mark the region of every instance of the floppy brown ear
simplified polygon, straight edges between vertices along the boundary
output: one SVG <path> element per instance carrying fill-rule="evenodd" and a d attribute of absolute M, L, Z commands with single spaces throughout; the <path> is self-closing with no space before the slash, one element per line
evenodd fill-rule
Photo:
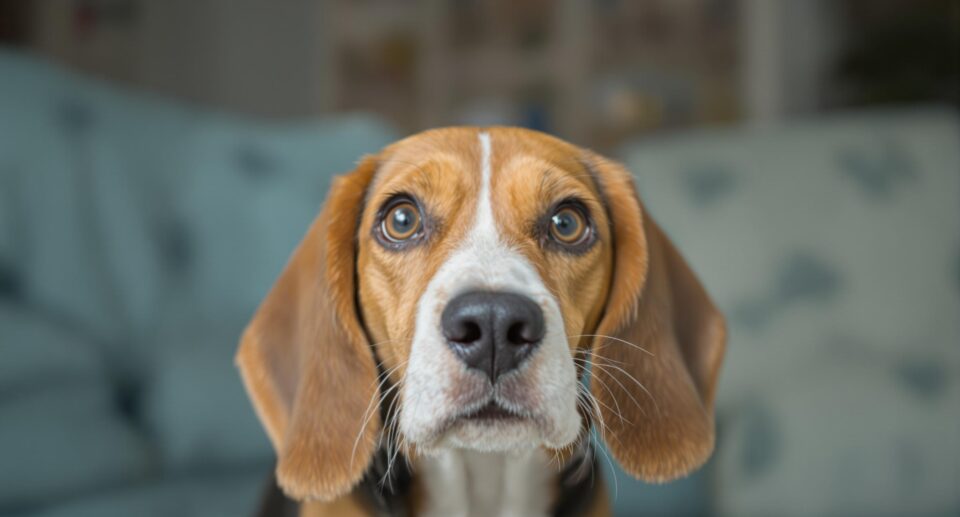
<path fill-rule="evenodd" d="M 593 345 L 592 393 L 599 401 L 598 408 L 602 416 L 607 447 L 626 472 L 645 481 L 663 482 L 685 475 L 705 462 L 713 450 L 714 438 L 713 404 L 717 377 L 725 346 L 725 322 L 694 274 L 667 237 L 643 209 L 628 172 L 620 165 L 591 154 L 586 161 L 599 182 L 607 203 L 613 239 L 614 267 L 606 310 L 596 332 L 597 336 Z"/>
<path fill-rule="evenodd" d="M 276 472 L 279 486 L 292 498 L 330 500 L 349 491 L 362 476 L 374 452 L 380 427 L 379 414 L 366 414 L 374 397 L 378 397 L 376 364 L 357 315 L 355 300 L 355 253 L 358 218 L 367 186 L 376 170 L 375 159 L 367 158 L 352 173 L 335 179 L 322 212 L 317 217 L 243 334 L 236 358 L 246 389 L 279 457 Z"/>

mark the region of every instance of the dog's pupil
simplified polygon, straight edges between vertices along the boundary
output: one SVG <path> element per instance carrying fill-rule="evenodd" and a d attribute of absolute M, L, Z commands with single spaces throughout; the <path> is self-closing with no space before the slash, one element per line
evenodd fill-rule
<path fill-rule="evenodd" d="M 394 209 L 393 223 L 394 229 L 399 233 L 406 233 L 412 226 L 414 219 L 414 215 L 409 207 L 401 207 L 395 210 Z"/>
<path fill-rule="evenodd" d="M 563 236 L 570 236 L 575 234 L 578 228 L 578 224 L 576 219 L 572 214 L 567 211 L 563 211 L 553 216 L 553 223 L 558 233 Z"/>

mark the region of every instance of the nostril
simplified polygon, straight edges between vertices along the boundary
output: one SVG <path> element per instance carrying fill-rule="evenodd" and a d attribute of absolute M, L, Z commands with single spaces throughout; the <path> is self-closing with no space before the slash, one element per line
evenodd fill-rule
<path fill-rule="evenodd" d="M 466 321 L 461 324 L 459 331 L 453 336 L 448 336 L 449 339 L 458 343 L 467 344 L 473 343 L 480 340 L 482 336 L 482 332 L 479 325 L 475 322 L 471 321 Z"/>
<path fill-rule="evenodd" d="M 466 318 L 451 318 L 452 321 L 445 322 L 443 329 L 444 337 L 450 342 L 467 345 L 477 342 L 482 338 L 482 330 L 478 322 L 472 319 Z"/>
<path fill-rule="evenodd" d="M 509 327 L 507 333 L 507 339 L 510 344 L 517 345 L 531 344 L 539 340 L 539 337 L 532 336 L 529 330 L 529 326 L 524 322 L 516 322 Z"/>

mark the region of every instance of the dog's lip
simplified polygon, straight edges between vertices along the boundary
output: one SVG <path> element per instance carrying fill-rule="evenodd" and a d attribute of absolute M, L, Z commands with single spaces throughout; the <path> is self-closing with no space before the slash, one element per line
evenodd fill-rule
<path fill-rule="evenodd" d="M 500 420 L 523 419 L 523 415 L 502 406 L 493 400 L 481 407 L 468 412 L 460 416 L 458 420 L 479 421 Z"/>
<path fill-rule="evenodd" d="M 411 439 L 424 451 L 434 451 L 442 449 L 447 433 L 471 427 L 535 426 L 541 430 L 551 427 L 541 415 L 523 408 L 517 409 L 511 409 L 512 404 L 502 404 L 495 398 L 493 398 L 479 406 L 471 405 L 469 409 L 454 414 L 445 419 L 442 424 L 438 425 L 422 435 Z"/>

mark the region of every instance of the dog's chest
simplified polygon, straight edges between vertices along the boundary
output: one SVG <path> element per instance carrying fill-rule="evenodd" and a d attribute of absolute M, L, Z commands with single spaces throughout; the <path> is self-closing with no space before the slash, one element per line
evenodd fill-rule
<path fill-rule="evenodd" d="M 471 451 L 448 451 L 436 456 L 424 458 L 420 471 L 427 498 L 425 509 L 428 516 L 465 516 L 476 517 L 499 516 L 526 516 L 547 515 L 554 495 L 550 485 L 556 476 L 556 469 L 551 467 L 541 451 L 518 453 L 486 453 Z"/>

